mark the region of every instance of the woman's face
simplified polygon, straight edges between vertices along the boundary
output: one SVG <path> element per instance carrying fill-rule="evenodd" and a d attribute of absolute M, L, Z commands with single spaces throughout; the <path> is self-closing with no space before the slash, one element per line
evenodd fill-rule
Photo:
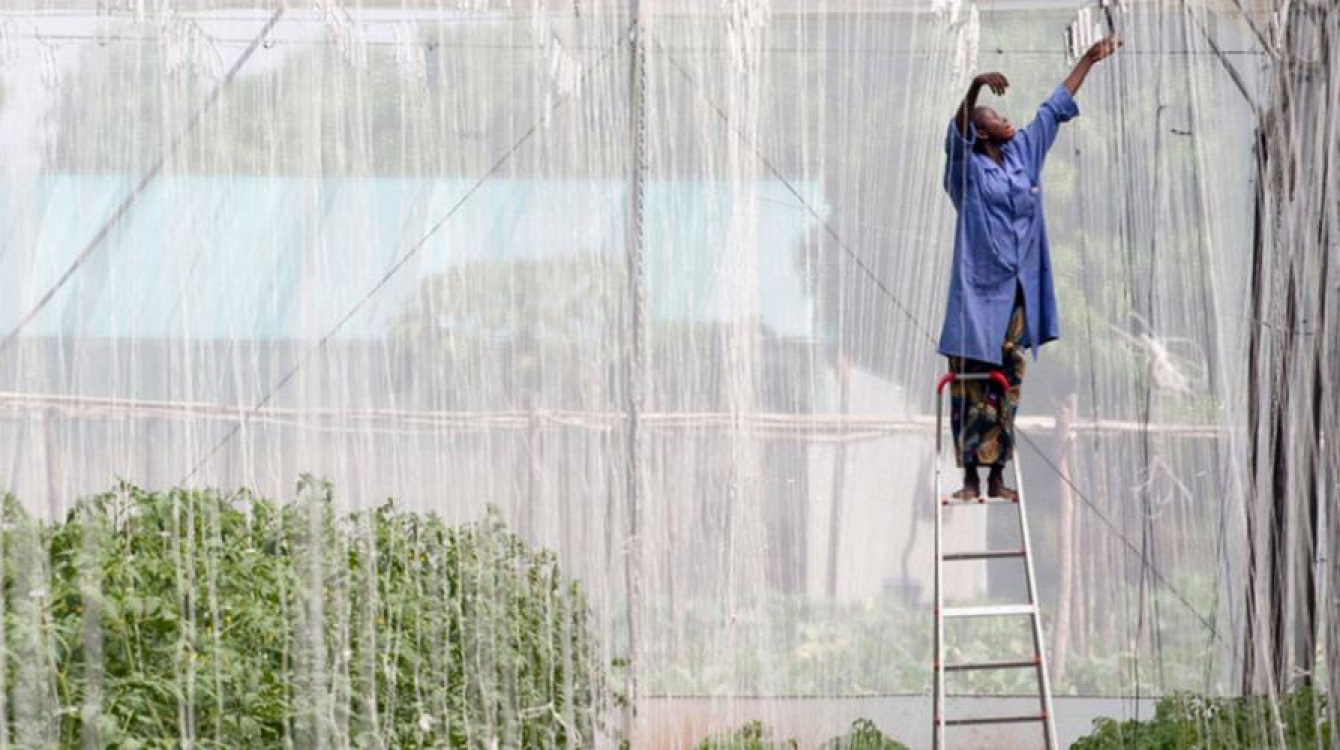
<path fill-rule="evenodd" d="M 1009 120 L 999 115 L 996 111 L 989 107 L 981 106 L 974 109 L 973 122 L 975 127 L 980 135 L 991 141 L 1000 142 L 1007 142 L 1015 136 L 1015 129 Z"/>

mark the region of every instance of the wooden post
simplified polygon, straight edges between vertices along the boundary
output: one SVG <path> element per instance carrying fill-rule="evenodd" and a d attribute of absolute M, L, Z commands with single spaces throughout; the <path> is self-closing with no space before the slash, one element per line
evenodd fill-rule
<path fill-rule="evenodd" d="M 1059 684 L 1065 679 L 1075 583 L 1074 579 L 1075 551 L 1074 537 L 1075 521 L 1073 491 L 1070 484 L 1072 480 L 1073 423 L 1077 402 L 1076 394 L 1071 394 L 1062 402 L 1057 421 L 1058 453 L 1058 464 L 1060 484 L 1059 517 L 1057 534 L 1059 579 L 1056 622 L 1054 626 L 1052 671 L 1054 683 Z"/>
<path fill-rule="evenodd" d="M 1094 536 L 1087 525 L 1081 522 L 1077 516 L 1075 524 L 1075 549 L 1084 551 L 1077 561 L 1078 571 L 1074 588 L 1076 600 L 1073 606 L 1074 626 L 1074 644 L 1071 650 L 1085 658 L 1092 656 L 1090 630 L 1094 621 L 1092 609 L 1096 587 L 1096 561 L 1098 552 L 1094 545 Z M 1078 453 L 1072 452 L 1072 471 L 1079 471 Z"/>
<path fill-rule="evenodd" d="M 845 489 L 845 479 L 847 468 L 847 440 L 838 443 L 835 449 L 831 490 L 832 494 L 830 508 L 827 579 L 826 594 L 831 599 L 836 599 L 842 506 Z M 839 412 L 845 419 L 850 409 L 850 362 L 846 354 L 842 349 L 842 343 L 839 336 L 838 350 L 835 356 L 834 367 L 839 389 Z"/>

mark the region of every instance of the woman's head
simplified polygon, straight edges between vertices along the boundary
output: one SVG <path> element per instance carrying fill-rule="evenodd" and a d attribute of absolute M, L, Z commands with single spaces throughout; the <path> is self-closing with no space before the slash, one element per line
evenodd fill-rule
<path fill-rule="evenodd" d="M 1011 140 L 1015 134 L 1015 129 L 1011 122 L 997 113 L 994 109 L 984 106 L 978 106 L 973 109 L 972 120 L 980 141 L 1002 144 Z"/>

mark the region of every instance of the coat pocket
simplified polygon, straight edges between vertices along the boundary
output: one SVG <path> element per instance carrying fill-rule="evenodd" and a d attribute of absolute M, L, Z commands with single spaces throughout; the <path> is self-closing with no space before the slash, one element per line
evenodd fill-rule
<path fill-rule="evenodd" d="M 1013 281 L 1017 273 L 1016 267 L 1006 262 L 991 248 L 980 248 L 973 256 L 968 275 L 970 284 L 980 293 L 988 297 L 994 292 L 1008 295 L 1013 293 Z"/>

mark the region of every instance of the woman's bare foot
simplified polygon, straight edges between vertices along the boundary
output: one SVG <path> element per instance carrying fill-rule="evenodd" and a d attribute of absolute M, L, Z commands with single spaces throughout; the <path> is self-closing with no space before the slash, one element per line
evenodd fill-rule
<path fill-rule="evenodd" d="M 1017 502 L 1019 497 L 1016 490 L 1009 488 L 1004 485 L 1003 478 L 993 473 L 988 480 L 988 497 L 1008 500 L 1013 502 Z"/>
<path fill-rule="evenodd" d="M 973 500 L 980 497 L 980 484 L 965 484 L 963 488 L 953 493 L 952 498 L 959 500 Z"/>
<path fill-rule="evenodd" d="M 952 498 L 959 500 L 973 500 L 980 497 L 980 482 L 978 472 L 978 466 L 975 464 L 964 464 L 964 472 L 963 485 L 961 489 L 953 493 Z"/>

